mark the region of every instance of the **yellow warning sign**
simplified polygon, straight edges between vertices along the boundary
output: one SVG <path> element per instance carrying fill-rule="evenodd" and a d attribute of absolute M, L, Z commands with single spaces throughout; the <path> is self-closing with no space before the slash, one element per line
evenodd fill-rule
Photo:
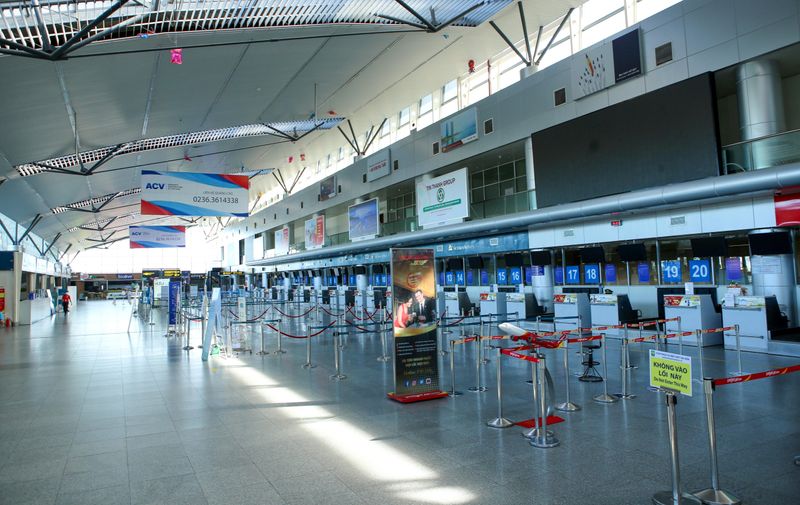
<path fill-rule="evenodd" d="M 650 372 L 650 386 L 658 388 L 667 389 L 688 396 L 692 396 L 692 369 L 691 358 L 687 356 L 655 350 L 651 349 L 649 354 Z"/>

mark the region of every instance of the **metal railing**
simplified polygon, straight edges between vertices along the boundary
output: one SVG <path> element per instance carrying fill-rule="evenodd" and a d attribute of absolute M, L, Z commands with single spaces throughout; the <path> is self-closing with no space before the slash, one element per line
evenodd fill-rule
<path fill-rule="evenodd" d="M 729 174 L 759 170 L 800 161 L 800 129 L 797 129 L 728 145 L 722 147 L 722 157 L 724 173 Z"/>

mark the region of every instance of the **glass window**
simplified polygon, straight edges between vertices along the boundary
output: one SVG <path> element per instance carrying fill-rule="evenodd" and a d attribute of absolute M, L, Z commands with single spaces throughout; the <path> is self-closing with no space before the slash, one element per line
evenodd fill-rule
<path fill-rule="evenodd" d="M 444 85 L 442 89 L 442 104 L 446 103 L 457 98 L 458 92 L 458 79 L 453 79 Z"/>
<path fill-rule="evenodd" d="M 410 122 L 410 107 L 406 107 L 399 112 L 399 127 L 407 126 Z"/>
<path fill-rule="evenodd" d="M 638 22 L 651 16 L 667 8 L 680 2 L 680 0 L 637 0 L 636 5 L 636 21 Z"/>
<path fill-rule="evenodd" d="M 498 85 L 500 89 L 507 87 L 519 81 L 520 79 L 520 72 L 524 65 L 517 55 L 513 54 L 500 63 L 500 72 L 498 81 Z"/>
<path fill-rule="evenodd" d="M 432 111 L 433 105 L 432 94 L 428 94 L 420 99 L 419 114 L 422 115 Z"/>
<path fill-rule="evenodd" d="M 588 47 L 605 39 L 625 29 L 626 25 L 625 12 L 621 9 L 619 12 L 587 28 L 582 32 L 581 39 L 581 43 L 582 47 Z"/>
<path fill-rule="evenodd" d="M 589 0 L 581 6 L 581 22 L 584 28 L 594 24 L 613 13 L 624 8 L 624 0 Z"/>

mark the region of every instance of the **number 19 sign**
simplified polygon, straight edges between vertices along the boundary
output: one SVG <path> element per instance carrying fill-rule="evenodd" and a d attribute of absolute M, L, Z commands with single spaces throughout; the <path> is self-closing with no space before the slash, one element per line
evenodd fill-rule
<path fill-rule="evenodd" d="M 141 176 L 142 187 L 141 202 L 141 215 L 218 216 L 247 217 L 249 200 L 249 177 L 244 175 L 195 173 L 187 172 L 163 172 L 143 169 Z"/>

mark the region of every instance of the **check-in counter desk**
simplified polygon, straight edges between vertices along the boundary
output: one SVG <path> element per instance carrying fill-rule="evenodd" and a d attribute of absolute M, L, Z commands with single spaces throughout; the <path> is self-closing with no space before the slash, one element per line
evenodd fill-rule
<path fill-rule="evenodd" d="M 506 293 L 506 310 L 510 319 L 526 319 L 528 314 L 528 309 L 532 302 L 532 294 L 518 293 Z"/>
<path fill-rule="evenodd" d="M 680 317 L 680 321 L 670 321 L 666 323 L 666 333 L 673 333 L 691 331 L 712 329 L 722 327 L 722 314 L 717 312 L 712 299 L 710 295 L 703 294 L 701 295 L 664 295 L 664 313 L 667 320 Z M 710 333 L 703 336 L 703 347 L 721 344 L 723 337 L 721 333 Z M 684 344 L 697 345 L 697 338 L 695 334 L 681 338 Z"/>
<path fill-rule="evenodd" d="M 367 298 L 366 291 L 356 289 L 352 291 L 353 293 L 353 305 L 356 311 L 368 310 L 369 306 L 367 303 Z"/>
<path fill-rule="evenodd" d="M 346 302 L 346 288 L 343 286 L 339 286 L 337 289 L 337 305 L 339 310 L 342 311 L 347 307 Z"/>
<path fill-rule="evenodd" d="M 437 309 L 439 314 L 445 317 L 457 317 L 460 313 L 459 308 L 458 293 L 454 291 L 440 291 L 437 295 Z"/>
<path fill-rule="evenodd" d="M 483 317 L 493 314 L 503 314 L 498 318 L 494 318 L 492 319 L 500 322 L 505 321 L 505 315 L 507 312 L 507 305 L 506 305 L 508 293 L 501 292 L 497 293 L 489 292 L 480 294 L 480 315 Z"/>
<path fill-rule="evenodd" d="M 590 304 L 591 322 L 593 327 L 615 326 L 620 325 L 618 299 L 617 295 L 595 294 L 589 295 Z M 610 328 L 602 331 L 609 337 L 619 337 L 623 336 L 622 330 Z"/>
<path fill-rule="evenodd" d="M 52 300 L 48 297 L 41 297 L 39 298 L 23 300 L 19 302 L 19 317 L 18 324 L 23 325 L 29 325 L 39 321 L 50 317 L 52 313 Z"/>
<path fill-rule="evenodd" d="M 723 305 L 723 325 L 727 327 L 738 325 L 741 346 L 742 350 L 770 353 L 794 355 L 800 355 L 800 350 L 797 344 L 782 341 L 778 342 L 772 340 L 770 330 L 786 327 L 786 319 L 781 313 L 775 296 L 762 297 L 758 296 L 736 296 L 734 306 Z M 725 349 L 736 349 L 736 339 L 734 331 L 727 331 L 724 337 Z"/>
<path fill-rule="evenodd" d="M 555 294 L 553 298 L 555 325 L 555 330 L 560 331 L 571 330 L 575 329 L 580 318 L 580 325 L 584 328 L 592 327 L 592 314 L 589 297 L 588 293 L 568 293 L 566 294 Z"/>

